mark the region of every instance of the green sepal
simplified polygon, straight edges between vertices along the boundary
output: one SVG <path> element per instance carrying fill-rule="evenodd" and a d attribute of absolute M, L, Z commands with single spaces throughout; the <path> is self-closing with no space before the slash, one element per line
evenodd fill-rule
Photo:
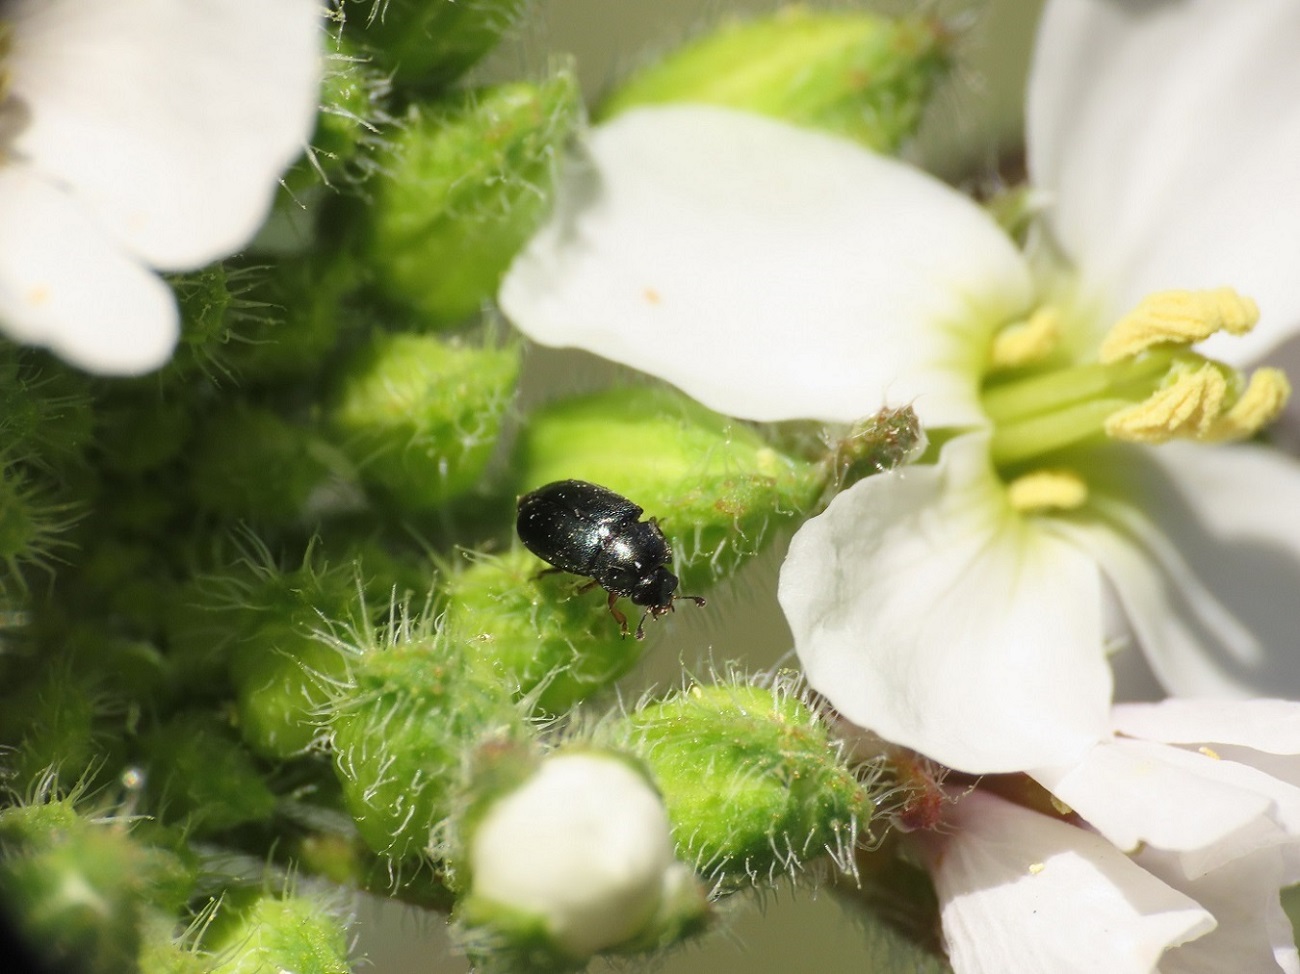
<path fill-rule="evenodd" d="M 494 47 L 519 16 L 527 0 L 374 0 L 366 6 L 354 1 L 346 4 L 348 34 L 373 51 L 377 59 L 389 69 L 398 84 L 434 89 L 451 84 Z"/>
<path fill-rule="evenodd" d="M 518 698 L 528 698 L 539 714 L 560 714 L 609 685 L 630 670 L 642 656 L 644 642 L 620 636 L 619 626 L 606 609 L 607 594 L 598 587 L 579 595 L 582 580 L 558 572 L 540 576 L 538 559 L 519 547 L 497 556 L 479 555 L 445 581 L 446 631 L 483 670 L 486 677 L 499 682 Z M 639 614 L 641 610 L 624 601 L 624 609 Z"/>
<path fill-rule="evenodd" d="M 636 106 L 683 102 L 704 103 L 745 110 L 845 136 L 878 151 L 893 152 L 915 131 L 933 88 L 949 64 L 950 33 L 935 19 L 919 17 L 892 19 L 864 12 L 813 10 L 794 5 L 762 19 L 730 23 L 690 43 L 630 78 L 596 111 L 602 121 Z"/>
<path fill-rule="evenodd" d="M 872 792 L 852 767 L 816 712 L 785 684 L 770 689 L 737 681 L 694 686 L 631 712 L 608 727 L 612 740 L 642 758 L 651 770 L 665 799 L 680 857 L 724 889 L 736 889 L 790 874 L 804 863 L 829 852 L 846 869 L 859 831 L 869 824 L 874 806 Z"/>
<path fill-rule="evenodd" d="M 375 267 L 379 285 L 388 295 L 420 312 L 429 327 L 474 317 L 495 294 L 506 269 L 548 211 L 561 152 L 580 116 L 579 93 L 572 73 L 563 69 L 541 84 L 518 83 L 460 94 L 448 103 L 412 109 L 395 132 L 379 167 L 383 175 L 372 184 L 375 198 L 367 213 L 371 221 L 364 257 Z"/>
<path fill-rule="evenodd" d="M 365 347 L 354 352 L 344 367 L 339 391 L 328 411 L 328 422 L 340 449 L 356 466 L 362 479 L 399 507 L 415 513 L 435 509 L 474 490 L 479 485 L 499 435 L 508 404 L 512 400 L 519 371 L 519 346 L 479 347 L 444 340 L 432 335 L 380 333 Z"/>
<path fill-rule="evenodd" d="M 727 576 L 812 509 L 824 487 L 824 470 L 815 464 L 784 453 L 767 443 L 753 427 L 710 411 L 671 389 L 645 386 L 619 388 L 549 404 L 531 415 L 519 436 L 512 466 L 519 494 L 556 480 L 579 479 L 599 484 L 624 495 L 644 509 L 644 518 L 655 516 L 673 548 L 681 593 L 694 594 Z"/>

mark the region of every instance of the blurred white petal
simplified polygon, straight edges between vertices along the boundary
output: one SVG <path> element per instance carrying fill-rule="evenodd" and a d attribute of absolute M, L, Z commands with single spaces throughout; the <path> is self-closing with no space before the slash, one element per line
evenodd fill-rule
<path fill-rule="evenodd" d="M 318 102 L 322 5 L 316 0 L 13 0 L 4 7 L 4 19 L 13 26 L 12 49 L 4 62 L 11 79 L 8 94 L 25 114 L 24 125 L 8 151 L 63 187 L 91 212 L 104 229 L 144 262 L 165 270 L 192 269 L 234 251 L 251 237 L 265 217 L 285 167 L 300 153 L 311 131 Z"/>
<path fill-rule="evenodd" d="M 1027 138 L 1031 180 L 1054 201 L 1049 221 L 1056 238 L 1084 280 L 1084 287 L 1108 303 L 1110 315 L 1122 313 L 1151 291 L 1229 285 L 1259 301 L 1261 325 L 1245 338 L 1214 338 L 1203 346 L 1208 354 L 1240 363 L 1259 356 L 1300 328 L 1300 295 L 1295 268 L 1300 265 L 1300 181 L 1295 174 L 1300 152 L 1300 5 L 1291 0 L 1192 0 L 1123 3 L 1110 0 L 1054 0 L 1046 7 L 1036 47 L 1028 97 Z"/>
<path fill-rule="evenodd" d="M 172 292 L 160 278 L 126 254 L 68 195 L 37 178 L 23 166 L 0 166 L 0 328 L 14 340 L 45 346 L 79 367 L 96 372 L 134 374 L 157 368 L 168 360 L 179 332 L 177 310 Z"/>

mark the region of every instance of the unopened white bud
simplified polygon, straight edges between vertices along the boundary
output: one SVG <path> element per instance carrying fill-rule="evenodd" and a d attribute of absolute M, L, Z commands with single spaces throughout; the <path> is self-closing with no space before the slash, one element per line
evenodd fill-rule
<path fill-rule="evenodd" d="M 692 872 L 675 857 L 668 818 L 660 796 L 646 779 L 618 757 L 589 752 L 551 756 L 524 783 L 498 800 L 479 822 L 470 844 L 471 894 L 479 917 L 491 916 L 493 907 L 540 920 L 554 949 L 580 961 L 602 950 L 654 939 L 667 920 L 685 907 L 700 912 L 704 904 L 697 888 Z"/>

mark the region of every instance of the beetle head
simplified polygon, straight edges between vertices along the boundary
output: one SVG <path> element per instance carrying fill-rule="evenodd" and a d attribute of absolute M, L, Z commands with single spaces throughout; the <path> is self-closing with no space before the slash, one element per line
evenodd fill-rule
<path fill-rule="evenodd" d="M 670 609 L 674 598 L 673 594 L 678 584 L 678 578 L 667 567 L 661 566 L 640 578 L 631 593 L 630 598 L 634 604 L 649 607 L 657 617 Z"/>

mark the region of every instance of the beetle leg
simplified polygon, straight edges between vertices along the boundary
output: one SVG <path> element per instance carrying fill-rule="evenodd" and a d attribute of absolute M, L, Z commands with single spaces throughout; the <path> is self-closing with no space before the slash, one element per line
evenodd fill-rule
<path fill-rule="evenodd" d="M 577 589 L 576 589 L 575 594 L 579 595 L 584 594 L 599 584 L 595 579 L 588 581 Z M 612 596 L 612 598 L 616 598 L 616 596 Z"/>
<path fill-rule="evenodd" d="M 547 575 L 561 573 L 565 570 L 555 567 L 549 567 L 539 570 L 533 577 L 535 579 L 539 579 Z"/>
<path fill-rule="evenodd" d="M 610 613 L 619 624 L 622 637 L 626 637 L 629 631 L 626 615 L 617 608 L 615 604 L 620 596 L 616 593 L 610 591 L 607 606 Z M 638 631 L 637 638 L 643 638 L 643 634 L 638 626 Z"/>
<path fill-rule="evenodd" d="M 645 637 L 644 628 L 644 624 L 648 616 L 652 615 L 652 610 L 648 609 L 642 616 L 635 632 L 635 638 L 642 641 Z"/>
<path fill-rule="evenodd" d="M 703 597 L 688 595 L 678 595 L 674 597 L 674 601 L 681 599 L 685 599 L 693 601 L 698 606 L 704 607 L 703 606 L 707 605 L 707 600 Z"/>

